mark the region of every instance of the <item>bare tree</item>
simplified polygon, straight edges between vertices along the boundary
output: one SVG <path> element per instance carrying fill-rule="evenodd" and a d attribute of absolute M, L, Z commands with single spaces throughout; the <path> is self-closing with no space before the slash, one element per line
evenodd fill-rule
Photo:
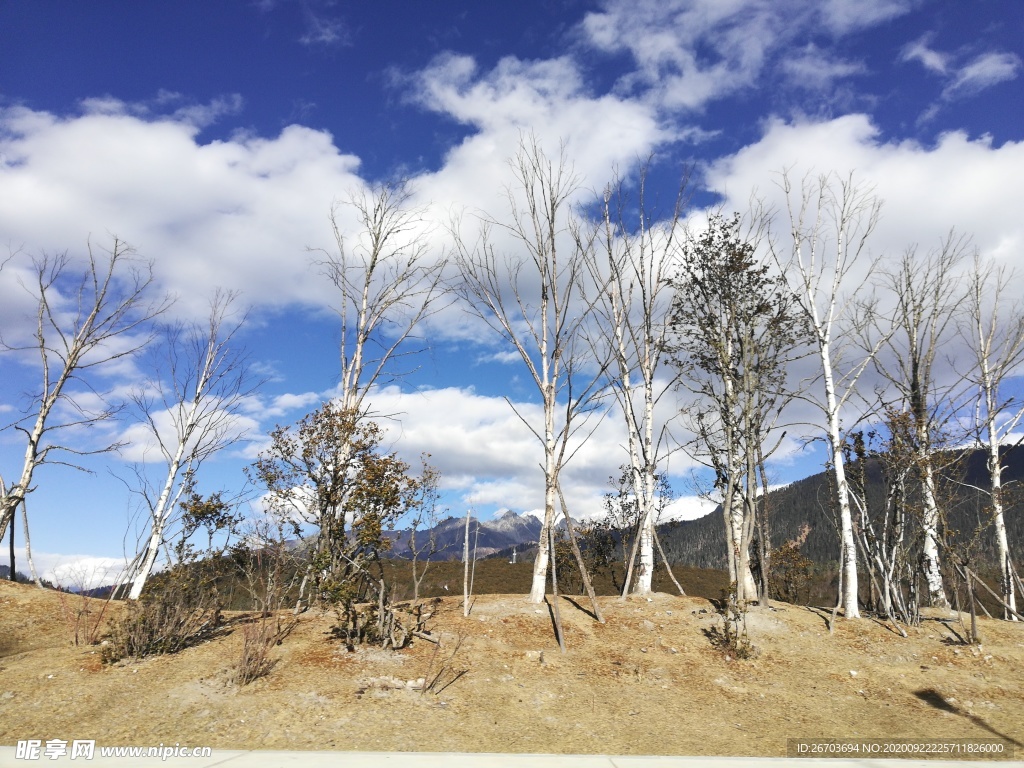
<path fill-rule="evenodd" d="M 132 399 L 147 436 L 159 454 L 163 472 L 156 484 L 148 477 L 145 459 L 136 466 L 133 489 L 142 500 L 147 518 L 148 535 L 145 543 L 131 563 L 126 580 L 132 583 L 128 598 L 139 599 L 179 511 L 179 500 L 194 489 L 197 474 L 205 461 L 223 449 L 244 439 L 247 433 L 239 418 L 241 408 L 259 385 L 249 374 L 243 351 L 236 346 L 236 337 L 246 316 L 232 317 L 237 293 L 217 290 L 211 300 L 209 316 L 205 324 L 175 324 L 165 329 L 165 343 L 159 353 L 163 369 L 144 387 L 133 394 Z"/>
<path fill-rule="evenodd" d="M 849 494 L 855 513 L 855 531 L 863 562 L 872 587 L 872 607 L 879 615 L 892 621 L 900 634 L 907 635 L 895 622 L 918 625 L 920 604 L 918 562 L 924 538 L 915 534 L 908 496 L 919 458 L 915 446 L 913 419 L 908 412 L 891 407 L 883 409 L 881 430 L 857 430 L 850 433 L 844 445 L 844 457 L 848 470 Z M 885 491 L 881 494 L 869 493 L 869 476 L 877 474 Z"/>
<path fill-rule="evenodd" d="M 116 363 L 132 356 L 147 344 L 151 337 L 150 322 L 168 307 L 169 301 L 151 302 L 152 264 L 138 259 L 133 248 L 115 237 L 110 250 L 101 254 L 88 242 L 86 267 L 80 273 L 67 252 L 54 256 L 45 254 L 32 260 L 32 284 L 23 284 L 36 306 L 35 329 L 31 343 L 2 343 L 5 351 L 29 351 L 38 356 L 40 381 L 24 414 L 4 428 L 16 430 L 25 437 L 24 459 L 18 480 L 9 485 L 0 478 L 0 541 L 16 511 L 33 489 L 34 472 L 46 463 L 82 469 L 79 458 L 113 450 L 117 443 L 90 448 L 80 436 L 83 431 L 113 417 L 121 409 L 100 391 L 97 377 Z"/>
<path fill-rule="evenodd" d="M 1012 559 L 1007 537 L 1004 509 L 1002 472 L 1004 468 L 1001 447 L 1024 416 L 1024 407 L 1019 398 L 1003 395 L 1001 390 L 1007 379 L 1018 374 L 1024 355 L 1024 308 L 1018 299 L 1010 300 L 1014 272 L 976 255 L 969 277 L 969 293 L 960 331 L 973 353 L 971 366 L 965 377 L 977 388 L 977 406 L 975 410 L 976 440 L 987 447 L 992 522 L 995 529 L 1005 620 L 1016 620 L 1017 607 Z"/>
<path fill-rule="evenodd" d="M 438 488 L 439 472 L 428 464 L 429 454 L 423 454 L 421 458 L 422 466 L 420 480 L 421 503 L 416 509 L 410 521 L 408 546 L 410 554 L 414 595 L 412 601 L 418 605 L 423 581 L 430 567 L 432 557 L 440 551 L 437 533 L 439 492 Z M 418 540 L 420 528 L 425 528 L 426 541 Z M 422 557 L 422 568 L 419 567 Z"/>
<path fill-rule="evenodd" d="M 865 347 L 872 348 L 882 336 L 887 353 L 873 356 L 875 366 L 892 386 L 914 420 L 915 446 L 922 501 L 922 523 L 924 538 L 922 562 L 931 604 L 940 607 L 950 607 L 942 579 L 939 550 L 941 515 L 938 503 L 934 461 L 935 441 L 955 410 L 957 380 L 950 365 L 947 375 L 938 377 L 935 365 L 944 344 L 953 337 L 957 314 L 967 296 L 957 274 L 967 250 L 967 240 L 952 231 L 934 252 L 921 256 L 914 247 L 906 250 L 894 268 L 882 273 L 881 282 L 893 307 L 885 316 L 876 313 L 874 341 L 867 335 Z"/>
<path fill-rule="evenodd" d="M 793 297 L 781 277 L 771 275 L 767 266 L 758 260 L 754 243 L 741 236 L 739 215 L 727 220 L 717 215 L 711 218 L 708 229 L 687 245 L 676 284 L 673 331 L 677 362 L 684 369 L 682 382 L 698 399 L 688 411 L 696 440 L 689 451 L 715 473 L 715 488 L 720 495 L 726 531 L 730 580 L 739 606 L 758 599 L 758 589 L 752 577 L 750 557 L 759 501 L 765 494 L 763 465 L 783 439 L 775 435 L 779 414 L 792 397 L 787 385 L 787 368 L 803 342 L 804 328 Z"/>
<path fill-rule="evenodd" d="M 881 203 L 871 189 L 856 183 L 851 175 L 843 178 L 830 174 L 805 178 L 797 191 L 787 173 L 783 172 L 779 185 L 786 196 L 791 250 L 787 257 L 775 251 L 775 257 L 792 290 L 805 317 L 820 364 L 821 398 L 809 398 L 822 410 L 830 470 L 833 475 L 839 515 L 843 573 L 840 600 L 846 619 L 859 618 L 857 550 L 844 458 L 841 413 L 855 390 L 856 383 L 885 338 L 876 339 L 874 347 L 851 362 L 847 357 L 849 346 L 844 340 L 842 324 L 850 320 L 852 302 L 879 261 L 866 254 L 868 241 L 878 222 Z"/>
<path fill-rule="evenodd" d="M 323 421 L 337 420 L 349 426 L 336 432 L 342 443 L 334 460 L 340 467 L 348 466 L 353 445 L 344 442 L 361 434 L 359 422 L 370 415 L 369 396 L 374 387 L 409 373 L 401 364 L 401 360 L 422 350 L 414 341 L 419 324 L 437 311 L 446 292 L 443 279 L 446 260 L 431 253 L 427 240 L 429 232 L 423 210 L 411 205 L 412 194 L 404 183 L 385 183 L 348 197 L 344 202 L 333 204 L 329 218 L 335 242 L 334 252 L 316 248 L 317 263 L 337 290 L 338 304 L 334 308 L 341 322 L 339 391 L 332 414 L 323 413 Z M 345 211 L 355 212 L 355 233 L 347 233 L 342 217 Z M 303 578 L 296 610 L 300 609 L 308 582 L 315 573 L 310 568 Z M 321 541 L 331 529 L 320 520 Z M 368 422 L 370 429 L 377 430 L 376 424 Z"/>
<path fill-rule="evenodd" d="M 603 358 L 609 386 L 617 402 L 626 427 L 629 468 L 633 476 L 629 485 L 635 491 L 639 515 L 639 567 L 634 594 L 650 594 L 655 561 L 655 531 L 659 465 L 667 456 L 667 423 L 658 419 L 656 410 L 663 397 L 675 388 L 679 372 L 668 363 L 667 341 L 672 311 L 672 287 L 670 283 L 686 187 L 685 178 L 669 219 L 656 224 L 645 206 L 646 166 L 639 175 L 636 221 L 626 221 L 627 211 L 633 210 L 619 178 L 604 191 L 602 215 L 579 240 L 597 294 L 592 315 L 597 356 Z M 633 556 L 627 563 L 622 595 L 628 594 L 633 571 Z"/>
<path fill-rule="evenodd" d="M 534 136 L 524 136 L 510 165 L 516 184 L 505 191 L 510 213 L 505 222 L 483 216 L 478 240 L 470 245 L 459 235 L 457 221 L 452 227 L 462 279 L 457 290 L 469 308 L 517 351 L 541 397 L 543 424 L 535 424 L 517 410 L 517 414 L 540 441 L 544 451 L 545 513 L 539 538 L 530 598 L 533 603 L 544 602 L 560 473 L 572 453 L 567 448 L 591 408 L 597 379 L 590 353 L 579 329 L 591 307 L 585 301 L 583 287 L 587 275 L 583 251 L 571 236 L 568 202 L 580 184 L 562 148 L 558 157 L 549 159 Z M 496 231 L 510 238 L 518 252 L 505 254 L 495 236 Z"/>
<path fill-rule="evenodd" d="M 400 359 L 420 350 L 410 343 L 420 323 L 439 309 L 439 301 L 445 293 L 442 279 L 446 261 L 431 253 L 427 241 L 428 232 L 423 211 L 411 205 L 411 193 L 404 184 L 386 184 L 352 195 L 346 202 L 332 206 L 330 221 L 335 241 L 335 251 L 317 250 L 318 263 L 337 290 L 338 303 L 335 309 L 341 322 L 340 358 L 341 374 L 338 398 L 343 410 L 363 416 L 367 413 L 366 399 L 371 389 L 384 381 L 401 377 L 406 371 L 396 366 Z M 346 234 L 341 214 L 347 209 L 354 211 L 358 230 L 352 235 Z"/>

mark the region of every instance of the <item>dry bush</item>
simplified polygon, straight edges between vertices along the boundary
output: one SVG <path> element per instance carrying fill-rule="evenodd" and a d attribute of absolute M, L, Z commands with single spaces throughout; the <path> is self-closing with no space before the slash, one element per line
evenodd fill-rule
<path fill-rule="evenodd" d="M 57 593 L 63 620 L 67 629 L 70 642 L 75 646 L 86 645 L 94 645 L 99 642 L 108 609 L 112 598 L 98 599 L 88 597 L 83 592 L 73 593 L 58 589 Z"/>
<path fill-rule="evenodd" d="M 243 642 L 241 656 L 234 666 L 229 681 L 240 687 L 249 684 L 267 675 L 277 663 L 269 658 L 269 651 L 276 645 L 280 645 L 298 622 L 294 619 L 283 621 L 279 615 L 272 618 L 264 615 L 257 620 L 246 623 L 243 627 Z"/>
<path fill-rule="evenodd" d="M 169 573 L 151 581 L 141 599 L 127 603 L 119 616 L 111 621 L 109 643 L 102 648 L 104 662 L 111 663 L 127 658 L 136 658 L 177 652 L 210 635 L 221 623 L 221 607 L 218 593 L 204 563 L 197 563 L 186 566 L 175 566 Z"/>
<path fill-rule="evenodd" d="M 448 653 L 442 655 L 440 642 L 436 642 L 434 650 L 429 660 L 425 673 L 421 678 L 423 682 L 419 689 L 422 694 L 430 693 L 438 695 L 470 671 L 456 668 L 456 660 L 465 638 L 465 634 L 459 634 L 454 645 Z"/>
<path fill-rule="evenodd" d="M 52 586 L 56 591 L 60 607 L 61 616 L 67 630 L 69 641 L 75 646 L 97 644 L 100 640 L 113 596 L 113 590 L 109 590 L 106 597 L 91 597 L 87 595 L 91 588 L 109 579 L 109 574 L 103 569 L 80 567 L 69 569 L 62 569 L 64 577 Z"/>
<path fill-rule="evenodd" d="M 730 590 L 720 603 L 720 614 L 722 621 L 721 627 L 712 627 L 702 631 L 712 644 L 723 652 L 727 660 L 736 659 L 751 659 L 759 656 L 759 651 L 749 638 L 746 619 L 746 607 L 738 602 L 734 591 Z"/>

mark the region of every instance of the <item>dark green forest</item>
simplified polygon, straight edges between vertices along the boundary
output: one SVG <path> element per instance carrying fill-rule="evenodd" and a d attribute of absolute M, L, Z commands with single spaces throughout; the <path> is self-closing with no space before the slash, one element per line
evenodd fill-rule
<path fill-rule="evenodd" d="M 992 566 L 997 556 L 985 488 L 989 485 L 985 451 L 976 451 L 941 454 L 937 466 L 943 467 L 941 486 L 947 546 L 958 547 L 980 565 Z M 773 549 L 798 538 L 805 526 L 809 529 L 800 550 L 803 555 L 818 564 L 833 563 L 839 559 L 839 538 L 829 473 L 821 472 L 771 492 L 767 497 L 770 542 Z M 724 521 L 717 511 L 697 520 L 664 523 L 657 528 L 669 562 L 699 568 L 726 568 Z M 1024 542 L 1024 495 L 1020 483 L 1024 473 L 1024 448 L 1004 450 L 1004 500 L 1007 506 L 1005 517 L 1011 549 L 1017 552 Z M 885 493 L 878 460 L 870 459 L 866 468 L 866 487 L 869 503 L 877 503 Z"/>

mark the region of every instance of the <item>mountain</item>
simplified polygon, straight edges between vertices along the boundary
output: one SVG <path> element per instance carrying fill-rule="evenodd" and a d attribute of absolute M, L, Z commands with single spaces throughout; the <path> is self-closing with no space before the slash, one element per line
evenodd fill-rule
<path fill-rule="evenodd" d="M 798 537 L 805 526 L 809 531 L 800 551 L 818 564 L 839 560 L 839 541 L 833 510 L 832 493 L 828 475 L 822 472 L 773 491 L 767 496 L 771 546 L 777 547 Z M 964 453 L 943 455 L 939 464 L 945 467 L 940 485 L 946 528 L 953 533 L 953 540 L 964 543 L 980 529 L 978 555 L 991 564 L 996 561 L 994 536 L 986 511 L 987 497 L 980 489 L 989 487 L 985 450 Z M 667 557 L 671 562 L 701 568 L 726 568 L 724 523 L 720 509 L 696 520 L 664 523 L 657 528 Z M 1005 517 L 1011 550 L 1019 553 L 1024 545 L 1024 496 L 1018 490 L 1024 477 L 1024 450 L 1008 450 L 1004 452 Z M 869 460 L 866 469 L 867 494 L 872 503 L 879 503 L 884 493 L 881 469 L 876 460 Z"/>
<path fill-rule="evenodd" d="M 506 548 L 537 541 L 543 523 L 534 515 L 518 513 L 508 510 L 492 521 L 481 521 L 473 516 L 470 521 L 470 548 L 476 547 L 476 558 L 484 558 Z M 420 558 L 425 559 L 432 548 L 431 560 L 444 560 L 461 559 L 463 553 L 466 519 L 449 516 L 432 529 L 416 531 L 416 549 L 422 551 Z M 411 530 L 405 529 L 388 533 L 392 543 L 391 555 L 405 558 L 411 557 L 410 545 Z M 434 542 L 432 547 L 429 542 L 432 535 Z"/>

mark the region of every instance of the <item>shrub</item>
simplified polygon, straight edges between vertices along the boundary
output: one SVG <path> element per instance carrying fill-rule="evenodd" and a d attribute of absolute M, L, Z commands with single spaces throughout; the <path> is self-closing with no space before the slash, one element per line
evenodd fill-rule
<path fill-rule="evenodd" d="M 119 616 L 111 622 L 109 642 L 103 649 L 104 662 L 112 663 L 125 658 L 137 658 L 168 653 L 175 653 L 209 635 L 221 624 L 221 608 L 219 596 L 205 562 L 182 566 L 176 566 L 167 574 L 153 580 L 140 600 L 127 603 Z"/>
<path fill-rule="evenodd" d="M 283 623 L 280 616 L 270 617 L 263 615 L 259 619 L 245 624 L 242 629 L 243 641 L 241 656 L 234 666 L 230 681 L 239 686 L 244 686 L 267 675 L 277 662 L 268 658 L 270 649 L 275 645 L 279 645 L 296 624 L 295 619 Z"/>

